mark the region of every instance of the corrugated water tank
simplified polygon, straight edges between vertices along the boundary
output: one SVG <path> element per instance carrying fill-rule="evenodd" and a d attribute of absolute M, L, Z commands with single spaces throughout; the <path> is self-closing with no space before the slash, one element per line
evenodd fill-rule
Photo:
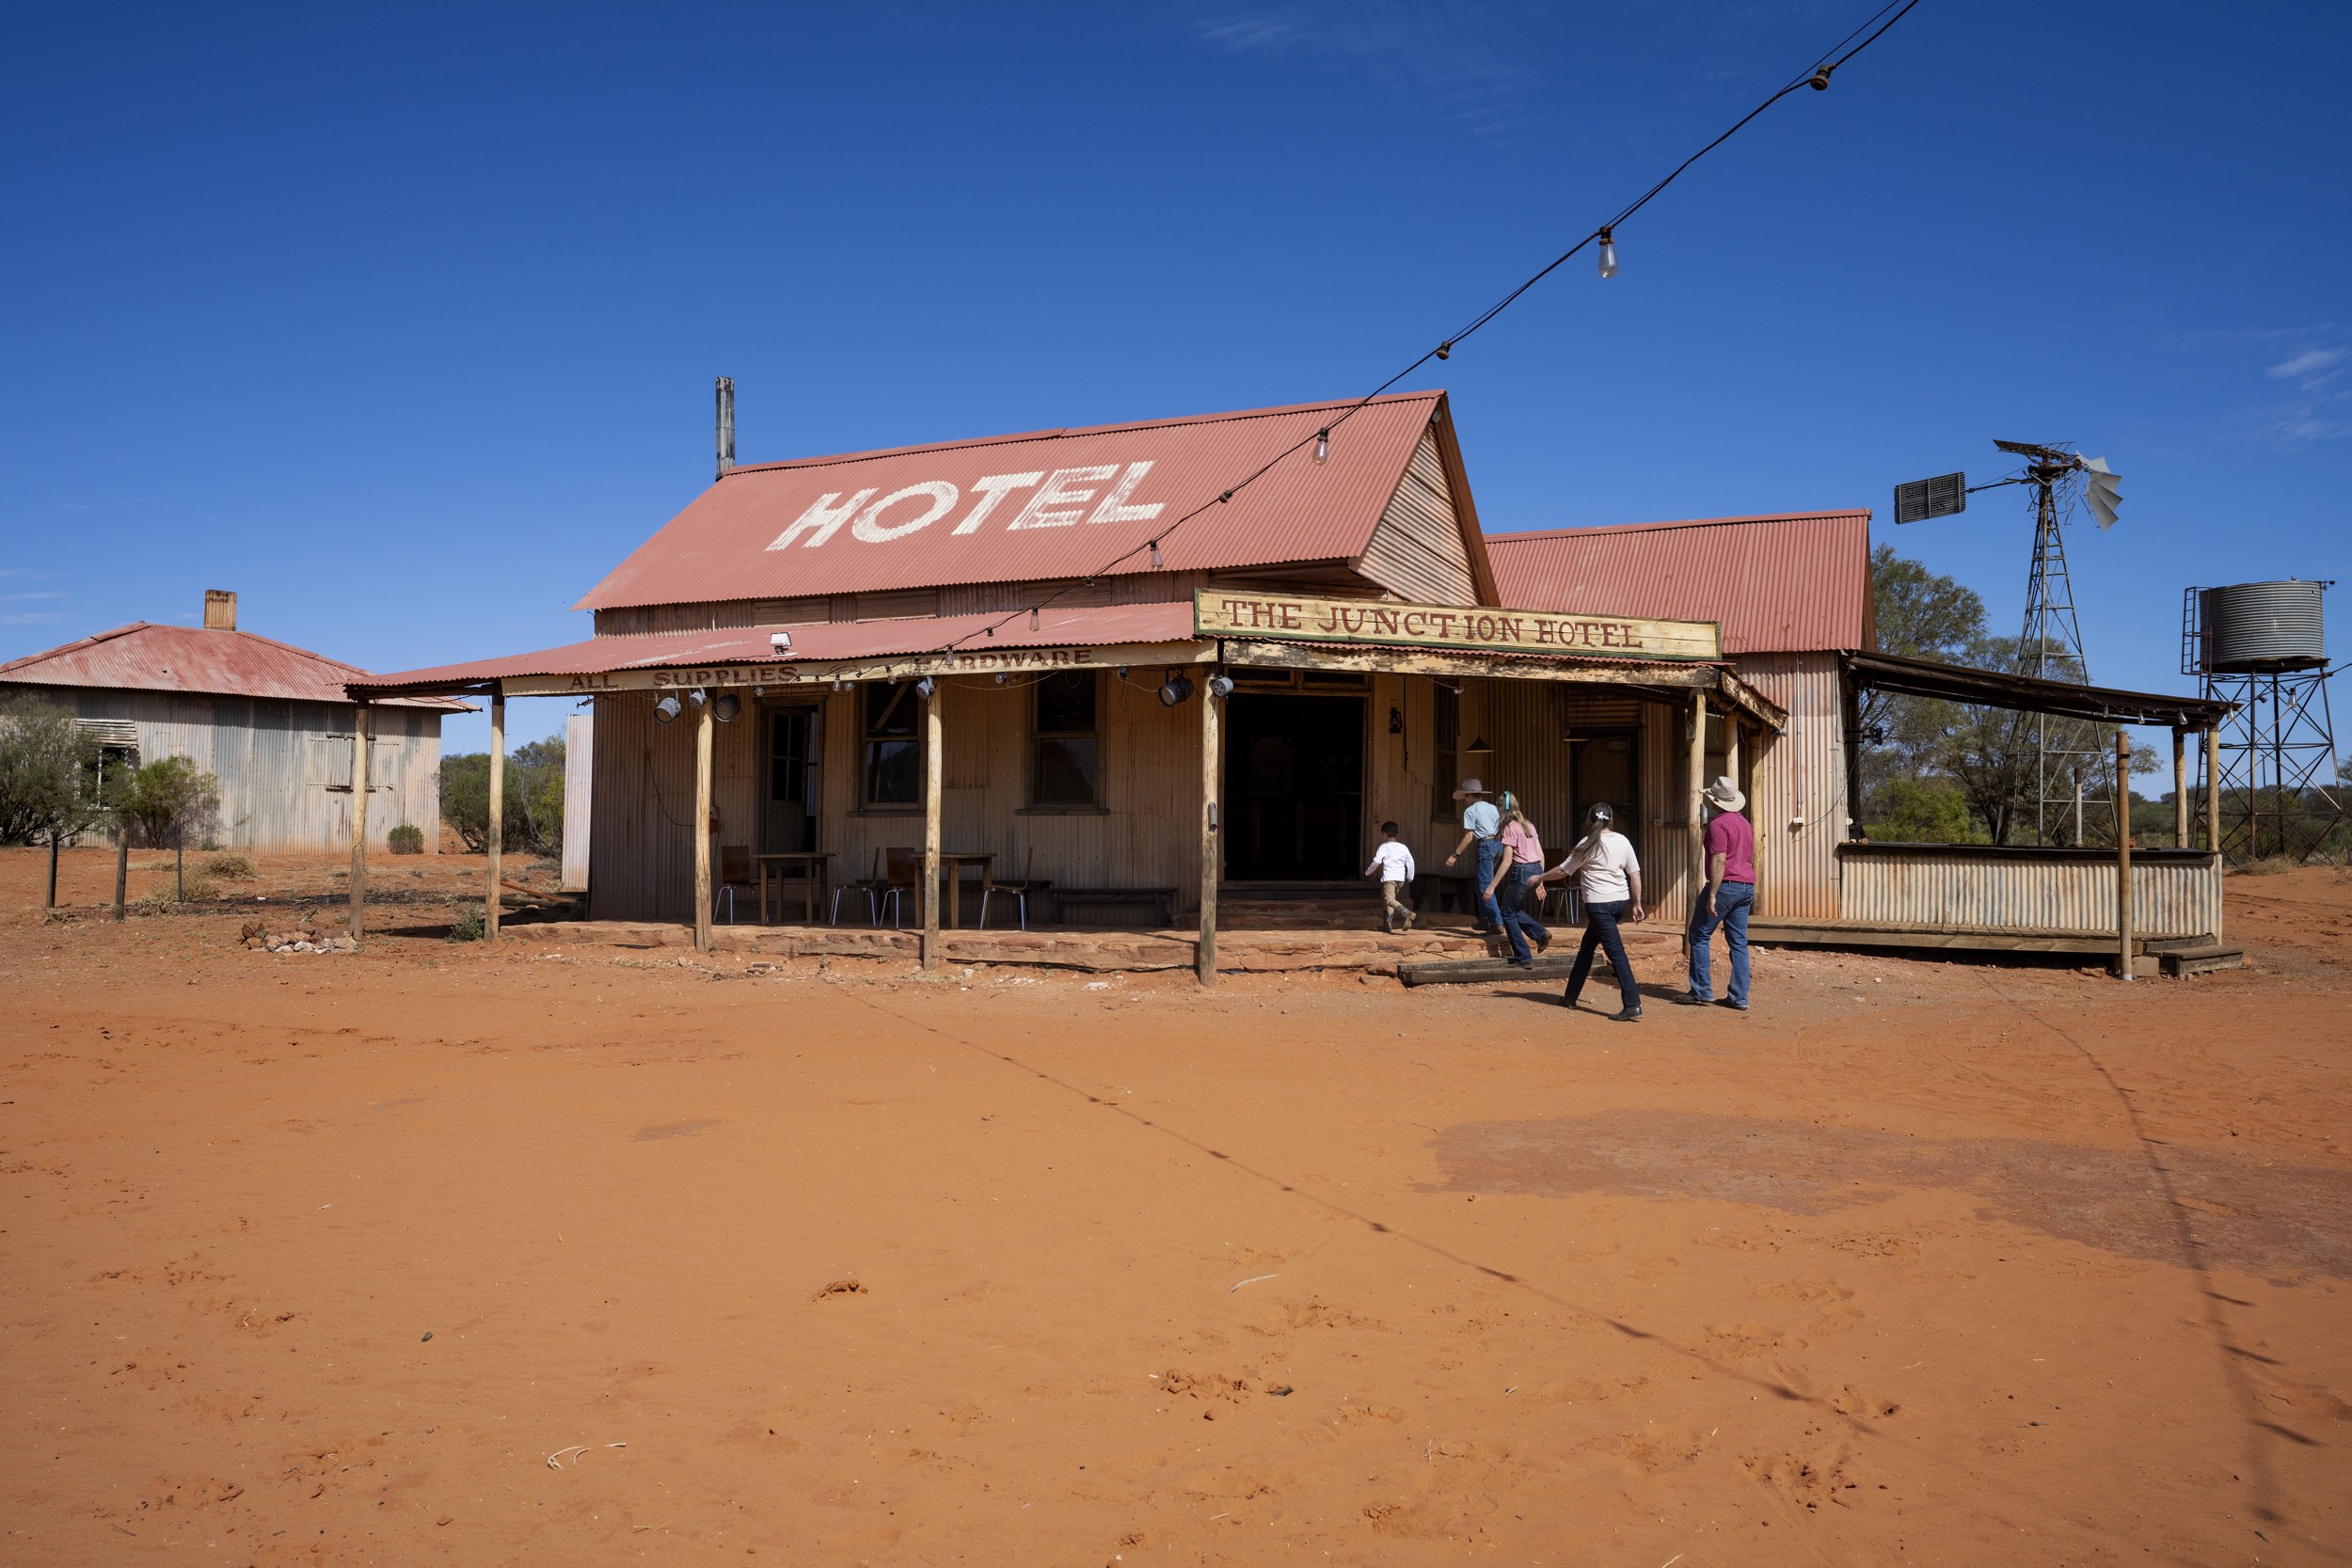
<path fill-rule="evenodd" d="M 2201 609 L 2205 669 L 2217 672 L 2269 671 L 2320 665 L 2326 662 L 2322 617 L 2322 582 L 2292 579 L 2234 585 L 2202 590 Z"/>

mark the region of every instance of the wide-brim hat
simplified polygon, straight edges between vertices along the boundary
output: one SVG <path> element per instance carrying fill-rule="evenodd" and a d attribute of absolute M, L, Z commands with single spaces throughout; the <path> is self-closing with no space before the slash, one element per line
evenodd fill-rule
<path fill-rule="evenodd" d="M 1460 800 L 1486 795 L 1487 793 L 1481 780 L 1476 778 L 1470 778 L 1462 781 L 1459 786 L 1454 793 L 1453 799 Z"/>
<path fill-rule="evenodd" d="M 1705 799 L 1722 811 L 1738 813 L 1745 807 L 1745 797 L 1728 776 L 1720 776 L 1706 787 Z"/>

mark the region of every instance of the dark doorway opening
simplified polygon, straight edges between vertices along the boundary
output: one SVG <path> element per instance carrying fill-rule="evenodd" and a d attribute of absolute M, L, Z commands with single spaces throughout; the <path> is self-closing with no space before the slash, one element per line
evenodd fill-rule
<path fill-rule="evenodd" d="M 819 755 L 818 709 L 806 706 L 767 708 L 766 753 L 762 760 L 760 847 L 764 853 L 787 853 L 818 849 Z"/>
<path fill-rule="evenodd" d="M 1343 880 L 1357 878 L 1363 855 L 1364 698 L 1349 696 L 1312 696 L 1243 692 L 1227 699 L 1224 767 L 1224 879 L 1236 881 Z"/>
<path fill-rule="evenodd" d="M 1585 812 L 1595 804 L 1607 803 L 1615 815 L 1612 827 L 1632 844 L 1637 859 L 1647 854 L 1639 809 L 1639 765 L 1641 731 L 1628 730 L 1580 736 L 1573 762 L 1574 820 L 1554 862 L 1583 834 Z"/>

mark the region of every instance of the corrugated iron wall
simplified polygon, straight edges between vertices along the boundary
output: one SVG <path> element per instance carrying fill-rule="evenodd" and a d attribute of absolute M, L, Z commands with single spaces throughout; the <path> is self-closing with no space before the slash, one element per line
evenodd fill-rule
<path fill-rule="evenodd" d="M 1964 846 L 1865 849 L 1844 854 L 1839 919 L 1871 925 L 1952 926 L 2033 933 L 2104 934 L 2115 931 L 2117 873 L 2112 861 L 2063 854 L 2045 857 L 2020 851 L 1973 851 Z M 2213 861 L 2137 858 L 2132 865 L 2134 932 L 2143 938 L 2198 937 L 2221 931 L 2221 877 Z"/>
<path fill-rule="evenodd" d="M 998 877 L 1018 877 L 1035 847 L 1034 875 L 1073 886 L 1176 886 L 1181 907 L 1198 901 L 1199 699 L 1169 710 L 1156 699 L 1157 672 L 1136 671 L 1127 679 L 1103 673 L 1103 811 L 1078 812 L 1026 809 L 1029 688 L 1021 683 L 951 679 L 943 683 L 943 841 L 949 851 L 993 852 Z M 691 915 L 693 750 L 691 721 L 656 726 L 649 693 L 597 699 L 591 905 L 597 918 L 683 921 Z M 922 847 L 921 811 L 858 807 L 859 739 L 855 691 L 815 693 L 822 711 L 819 847 L 834 850 L 833 875 L 843 882 L 872 875 L 879 849 Z M 748 708 L 745 719 L 714 731 L 714 794 L 719 845 L 756 846 L 760 726 Z"/>
<path fill-rule="evenodd" d="M 351 800 L 349 783 L 354 706 L 289 700 L 45 686 L 38 691 L 83 719 L 128 721 L 136 727 L 141 763 L 183 755 L 217 780 L 222 802 L 213 839 L 223 847 L 271 852 L 348 849 L 351 837 Z M 392 827 L 407 822 L 421 830 L 428 853 L 437 849 L 440 714 L 435 710 L 377 706 L 371 771 L 377 791 L 370 803 L 370 843 L 382 846 Z"/>
<path fill-rule="evenodd" d="M 1772 919 L 1836 919 L 1839 913 L 1839 870 L 1836 847 L 1848 834 L 1847 766 L 1840 668 L 1836 654 L 1747 654 L 1731 660 L 1736 673 L 1789 714 L 1786 733 L 1763 736 L 1753 765 L 1750 816 L 1756 828 L 1758 857 L 1757 917 Z"/>

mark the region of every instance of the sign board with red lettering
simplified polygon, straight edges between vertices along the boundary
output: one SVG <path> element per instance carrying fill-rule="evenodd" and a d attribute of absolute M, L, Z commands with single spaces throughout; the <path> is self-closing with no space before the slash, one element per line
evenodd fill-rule
<path fill-rule="evenodd" d="M 1196 593 L 1195 626 L 1201 637 L 1387 645 L 1410 648 L 1659 661 L 1719 660 L 1722 657 L 1720 627 L 1714 623 L 1482 607 L 1438 606 L 1357 599 L 1335 599 L 1206 589 Z"/>
<path fill-rule="evenodd" d="M 926 674 L 944 675 L 1050 673 L 1059 670 L 1136 666 L 1154 668 L 1211 662 L 1215 657 L 1215 645 L 1187 641 L 1117 644 L 1104 647 L 1000 647 L 879 657 L 849 660 L 761 661 L 692 667 L 641 667 L 585 673 L 506 677 L 500 683 L 504 695 L 589 696 L 624 691 L 682 691 L 693 689 L 806 688 L 844 681 L 904 680 Z"/>

